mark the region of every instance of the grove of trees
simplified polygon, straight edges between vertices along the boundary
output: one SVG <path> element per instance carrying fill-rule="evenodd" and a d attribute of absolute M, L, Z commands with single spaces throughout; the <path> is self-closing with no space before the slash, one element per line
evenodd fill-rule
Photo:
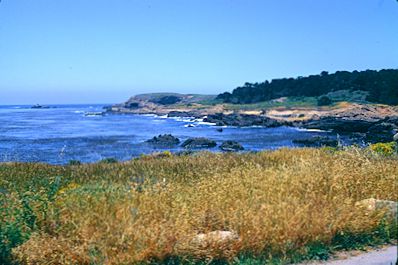
<path fill-rule="evenodd" d="M 281 97 L 304 96 L 318 97 L 332 91 L 343 90 L 357 91 L 355 90 L 367 91 L 369 94 L 366 99 L 367 101 L 393 105 L 398 105 L 398 69 L 384 69 L 380 71 L 372 70 L 347 72 L 349 71 L 338 71 L 332 75 L 325 71 L 317 75 L 312 75 L 305 77 L 274 79 L 271 81 L 266 81 L 259 83 L 245 83 L 243 86 L 235 88 L 232 93 L 226 92 L 218 95 L 217 99 L 226 103 L 243 104 L 255 103 L 269 100 Z"/>

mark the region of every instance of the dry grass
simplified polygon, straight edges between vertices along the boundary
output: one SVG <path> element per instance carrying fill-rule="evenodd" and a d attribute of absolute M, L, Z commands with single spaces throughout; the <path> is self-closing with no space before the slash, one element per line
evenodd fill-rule
<path fill-rule="evenodd" d="M 29 240 L 13 250 L 14 258 L 22 264 L 130 264 L 154 261 L 160 262 L 171 257 L 177 257 L 181 260 L 208 260 L 223 259 L 232 261 L 234 257 L 243 254 L 268 258 L 276 256 L 286 260 L 293 251 L 304 254 L 309 245 L 317 243 L 325 245 L 331 244 L 336 237 L 345 233 L 360 235 L 371 233 L 378 227 L 382 218 L 382 213 L 369 214 L 363 209 L 354 207 L 355 202 L 370 197 L 397 201 L 398 160 L 396 156 L 384 157 L 356 149 L 334 152 L 316 149 L 283 150 L 253 154 L 216 154 L 204 153 L 194 156 L 156 158 L 146 157 L 128 162 L 115 164 L 101 164 L 61 167 L 32 164 L 0 165 L 2 184 L 12 191 L 6 196 L 17 197 L 28 189 L 38 192 L 47 184 L 45 194 L 49 194 L 48 186 L 57 188 L 44 199 L 30 199 L 31 208 L 36 218 L 36 225 Z M 216 243 L 203 246 L 193 243 L 194 235 L 218 230 L 235 231 L 240 239 L 225 243 Z M 42 182 L 49 176 L 61 176 L 54 187 L 54 181 Z"/>

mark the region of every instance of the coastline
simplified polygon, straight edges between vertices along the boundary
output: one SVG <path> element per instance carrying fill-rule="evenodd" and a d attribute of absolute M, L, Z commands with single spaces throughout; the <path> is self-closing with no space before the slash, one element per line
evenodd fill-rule
<path fill-rule="evenodd" d="M 251 127 L 255 126 L 272 128 L 276 127 L 287 126 L 302 129 L 328 131 L 347 136 L 358 141 L 371 143 L 392 141 L 395 134 L 398 133 L 398 106 L 394 106 L 365 103 L 339 102 L 333 106 L 323 107 L 314 107 L 281 106 L 265 109 L 252 109 L 248 110 L 243 106 L 234 106 L 235 110 L 231 110 L 231 106 L 224 104 L 218 104 L 208 105 L 193 101 L 184 101 L 184 96 L 182 96 L 182 103 L 176 104 L 160 104 L 151 102 L 150 95 L 145 95 L 144 99 L 138 95 L 121 104 L 112 105 L 105 108 L 106 113 L 113 114 L 128 114 L 151 115 L 179 119 L 192 119 L 199 120 L 220 127 L 226 126 L 247 127 Z M 286 99 L 280 99 L 281 102 Z"/>

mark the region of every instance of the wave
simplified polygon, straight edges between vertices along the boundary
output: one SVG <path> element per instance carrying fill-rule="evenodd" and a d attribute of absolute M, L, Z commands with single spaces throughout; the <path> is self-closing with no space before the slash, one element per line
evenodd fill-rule
<path fill-rule="evenodd" d="M 311 132 L 322 132 L 326 133 L 330 132 L 330 131 L 318 129 L 314 129 L 300 128 L 294 128 L 298 131 Z"/>

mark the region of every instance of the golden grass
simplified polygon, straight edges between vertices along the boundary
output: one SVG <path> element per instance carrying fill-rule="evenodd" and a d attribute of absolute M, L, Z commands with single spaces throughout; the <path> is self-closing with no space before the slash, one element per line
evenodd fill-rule
<path fill-rule="evenodd" d="M 204 153 L 194 156 L 156 158 L 146 157 L 119 164 L 101 164 L 61 167 L 27 164 L 0 165 L 0 175 L 6 183 L 28 183 L 33 190 L 41 189 L 38 178 L 52 174 L 62 176 L 62 185 L 47 206 L 45 215 L 37 214 L 39 226 L 27 242 L 13 250 L 14 258 L 22 264 L 131 264 L 156 260 L 163 260 L 168 257 L 177 256 L 183 259 L 231 259 L 242 253 L 249 253 L 254 256 L 287 256 L 292 250 L 303 251 L 307 245 L 317 242 L 329 245 L 337 234 L 347 232 L 360 234 L 375 229 L 382 217 L 381 213 L 369 214 L 363 209 L 354 206 L 357 201 L 371 197 L 397 201 L 398 158 L 394 157 L 383 157 L 355 149 L 335 153 L 318 149 L 284 149 L 276 151 L 253 154 L 218 154 Z M 193 243 L 194 235 L 218 230 L 233 231 L 239 235 L 239 239 L 223 244 L 209 244 L 203 247 Z"/>

